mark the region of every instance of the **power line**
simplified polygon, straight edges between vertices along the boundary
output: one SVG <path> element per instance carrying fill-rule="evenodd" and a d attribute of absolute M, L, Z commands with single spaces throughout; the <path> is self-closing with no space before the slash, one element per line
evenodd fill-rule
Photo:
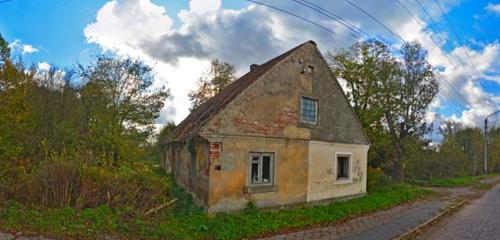
<path fill-rule="evenodd" d="M 328 11 L 313 3 L 306 0 L 301 1 L 295 0 L 291 0 L 297 3 L 307 7 L 314 10 L 319 13 L 326 16 L 331 19 L 338 22 L 344 26 L 345 27 L 351 30 L 355 34 L 351 33 L 351 34 L 354 38 L 358 39 L 362 39 L 359 29 L 345 21 L 339 16 L 333 13 Z M 326 12 L 327 14 L 324 13 Z"/>
<path fill-rule="evenodd" d="M 376 22 L 390 33 L 398 38 L 404 42 L 406 42 L 407 41 L 398 34 L 393 31 L 383 23 L 380 21 L 378 19 L 362 8 L 349 0 L 343 0 L 349 4 L 362 12 Z M 453 84 L 448 86 L 456 91 L 458 96 L 463 100 L 461 101 L 467 102 L 467 100 L 461 95 L 459 90 L 455 88 L 454 88 Z M 448 59 L 452 65 L 456 68 L 446 52 L 442 52 Z M 431 38 L 439 49 L 439 43 L 438 45 L 432 37 Z M 396 0 L 401 4 L 403 4 L 398 0 Z M 423 29 L 425 30 L 425 28 L 422 24 Z M 461 78 L 464 80 L 466 79 Z"/>
<path fill-rule="evenodd" d="M 440 34 L 441 38 L 446 45 L 449 45 L 448 41 L 444 38 L 444 36 L 443 32 L 440 27 L 434 19 L 426 9 L 420 2 L 419 0 L 415 0 L 420 8 L 421 8 L 425 15 L 429 18 L 430 22 L 434 25 L 439 34 Z M 469 76 L 473 78 L 472 76 L 465 65 L 462 61 L 457 55 L 456 58 L 460 64 L 461 64 L 464 69 L 469 75 Z M 450 61 L 455 69 L 457 69 L 457 67 Z"/>
<path fill-rule="evenodd" d="M 395 0 L 411 17 L 416 22 L 420 25 L 423 30 L 430 38 L 436 47 L 440 48 L 439 47 L 440 44 L 437 41 L 427 29 L 427 28 L 411 11 L 399 0 Z M 457 69 L 457 68 L 453 63 L 451 59 L 447 53 L 443 51 L 442 52 L 450 63 L 452 64 L 453 68 Z M 453 87 L 453 88 L 464 102 L 468 102 L 467 101 L 460 93 L 460 91 Z M 464 79 L 462 75 L 458 75 L 460 76 L 462 80 L 466 81 L 466 79 Z M 481 102 L 482 101 L 477 98 L 475 99 L 479 101 L 477 102 Z M 487 102 L 486 105 L 490 105 Z"/>
<path fill-rule="evenodd" d="M 434 1 L 443 15 L 446 21 L 450 27 L 458 42 L 461 46 L 465 46 L 465 45 L 462 41 L 454 25 L 448 17 L 448 16 L 441 5 L 438 0 L 434 0 Z M 464 50 L 465 56 L 469 62 L 470 65 L 469 66 L 475 74 L 477 79 L 479 80 L 480 79 L 480 75 L 475 66 L 473 61 L 467 50 Z M 498 111 L 498 105 L 494 104 L 496 105 L 495 107 Z"/>
<path fill-rule="evenodd" d="M 337 35 L 337 33 L 322 25 L 312 21 L 304 17 L 300 16 L 288 11 L 281 9 L 277 7 L 272 6 L 258 1 L 252 0 L 244 0 L 246 1 L 265 6 L 274 10 L 279 11 L 283 13 L 288 14 L 295 17 L 305 21 L 316 26 L 321 28 L 335 35 Z"/>
<path fill-rule="evenodd" d="M 393 31 L 383 23 L 376 18 L 368 12 L 362 8 L 358 5 L 354 3 L 349 0 L 343 0 L 346 2 L 357 9 L 362 12 L 385 29 L 390 33 L 398 38 L 403 42 L 405 42 L 407 41 L 398 34 Z M 460 98 L 463 100 L 461 101 L 467 102 L 467 100 L 461 95 L 459 90 L 457 89 L 455 89 L 455 90 Z M 450 62 L 450 63 L 454 64 L 451 62 L 451 60 L 445 52 L 443 52 L 447 57 Z M 454 88 L 453 85 L 450 85 L 451 88 Z M 438 47 L 439 49 L 439 45 L 435 45 Z"/>
<path fill-rule="evenodd" d="M 315 6 L 313 10 L 334 20 L 335 21 L 342 23 L 347 23 L 348 21 L 337 15 L 329 11 L 322 7 L 312 3 L 306 0 L 302 0 L 302 2 L 305 2 L 310 4 L 309 6 L 302 3 L 296 0 L 293 0 L 296 2 L 302 5 L 312 9 L 310 5 Z M 460 109 L 466 110 L 466 107 L 455 101 L 453 98 L 445 89 L 438 86 L 438 87 L 443 95 L 447 96 L 448 100 L 449 101 L 445 101 L 438 96 L 443 102 L 448 102 L 453 109 L 461 113 L 463 112 Z M 346 24 L 342 24 L 350 30 L 355 32 L 355 33 L 359 35 L 362 34 L 359 32 L 361 32 L 367 36 L 365 37 L 371 38 L 370 34 L 369 34 L 361 29 L 354 27 L 346 26 Z M 468 112 L 466 111 L 462 113 L 464 113 L 468 115 L 472 115 Z M 480 119 L 476 116 L 471 116 L 476 118 L 476 120 L 483 120 L 481 119 Z M 439 75 L 438 76 L 444 81 L 442 82 L 447 82 Z M 334 18 L 331 18 L 333 17 L 328 14 L 333 14 Z M 385 44 L 390 47 L 392 46 L 386 43 Z M 383 42 L 385 41 L 380 41 Z"/>
<path fill-rule="evenodd" d="M 328 10 L 306 0 L 302 0 L 302 2 L 296 0 L 292 0 L 302 5 L 314 10 L 319 13 L 328 17 L 340 23 L 350 30 L 354 32 L 359 35 L 361 31 L 365 35 L 370 38 L 370 34 L 363 30 L 354 26 L 346 26 L 347 21 L 339 16 Z M 438 86 L 443 94 L 448 97 L 448 101 L 442 101 L 444 102 L 448 102 L 450 107 L 454 108 L 457 111 L 465 115 L 469 115 L 477 120 L 483 120 L 467 111 L 462 112 L 460 109 L 466 110 L 467 108 L 454 100 L 451 94 L 447 93 L 445 89 Z M 396 36 L 404 41 L 404 39 L 399 35 L 390 30 L 390 29 L 372 15 L 360 7 L 350 1 L 346 0 L 349 4 L 355 7 L 366 14 L 375 21 L 381 25 L 387 30 L 391 33 L 396 35 Z M 445 82 L 447 81 L 439 75 L 438 76 Z M 462 98 L 463 102 L 467 102 L 463 97 Z M 301 3 L 303 2 L 310 4 L 308 5 Z M 386 43 L 387 46 L 391 47 L 391 45 Z M 448 83 L 448 86 L 453 86 Z"/>
<path fill-rule="evenodd" d="M 461 112 L 462 107 L 465 110 L 466 108 L 462 106 L 458 103 L 454 101 L 451 97 L 444 89 L 440 88 L 445 96 L 449 97 L 448 101 L 444 101 L 450 103 L 450 105 L 449 106 L 456 110 L 458 109 L 458 112 Z M 301 0 L 309 4 L 310 5 L 300 4 L 314 10 L 324 15 L 330 14 L 332 13 L 326 10 L 327 9 L 322 8 L 317 5 L 311 3 L 306 0 Z M 295 16 L 296 15 L 292 14 L 288 11 L 267 4 L 263 4 L 263 3 L 251 0 L 245 0 L 247 1 L 262 5 L 275 10 L 288 14 Z M 358 31 L 361 31 L 368 37 L 370 37 L 370 35 L 364 31 L 355 27 L 354 28 L 351 24 L 351 28 L 347 27 L 348 24 L 342 24 L 342 25 L 350 30 L 355 32 L 358 34 L 360 33 Z M 327 16 L 330 18 L 334 20 L 334 21 L 347 23 L 347 21 L 336 15 L 333 16 L 335 17 Z M 317 26 L 320 25 L 316 23 L 311 20 L 301 17 L 299 17 L 299 18 L 312 24 Z M 466 112 L 462 112 L 468 115 L 471 113 L 464 111 Z M 471 115 L 469 116 L 473 117 L 477 116 Z M 314 8 L 310 6 L 315 6 L 315 8 Z M 452 102 L 455 105 L 451 105 Z M 357 28 L 359 30 L 357 31 L 356 31 Z M 300 2 L 294 1 L 298 3 Z M 458 108 L 456 107 L 459 106 Z"/>
<path fill-rule="evenodd" d="M 439 44 L 437 41 L 427 29 L 427 28 L 408 8 L 399 0 L 395 0 L 410 16 L 423 30 L 429 37 L 431 39 L 435 46 L 439 48 Z M 467 102 L 464 97 L 460 94 L 460 91 L 455 88 L 453 88 L 458 94 L 458 96 L 463 100 L 461 101 Z M 443 54 L 447 57 L 451 64 L 451 60 L 446 53 L 443 52 Z"/>
<path fill-rule="evenodd" d="M 455 37 L 459 43 L 460 45 L 464 46 L 463 42 L 462 42 L 460 37 L 454 26 L 448 17 L 438 0 L 434 0 L 434 1 L 440 10 L 444 17 L 446 21 L 450 26 L 451 29 Z M 480 75 L 477 71 L 469 54 L 468 55 L 468 51 L 464 51 L 467 58 L 470 64 L 470 68 L 475 72 L 477 78 L 479 79 L 479 75 Z"/>
<path fill-rule="evenodd" d="M 366 11 L 360 7 L 349 0 L 343 0 L 352 6 L 359 10 L 383 27 L 389 32 L 393 35 L 399 38 L 402 42 L 406 42 L 400 35 L 394 32 L 384 24 L 381 22 L 376 18 Z"/>
<path fill-rule="evenodd" d="M 442 30 L 441 30 L 439 26 L 434 20 L 430 14 L 420 2 L 419 0 L 415 0 L 424 13 L 426 15 L 427 15 L 432 24 L 436 27 L 436 29 L 440 34 L 442 36 L 444 35 Z M 465 65 L 462 61 L 457 55 L 456 58 L 458 61 L 462 66 L 469 76 L 469 77 L 474 78 L 472 75 L 465 66 Z M 459 71 L 458 68 L 453 62 L 449 56 L 445 51 L 442 51 L 445 55 L 450 63 L 452 64 L 453 68 L 455 68 L 455 70 Z M 489 105 L 489 103 L 477 98 L 475 99 L 479 101 L 480 102 L 482 102 L 486 104 L 487 105 Z M 459 73 L 459 75 L 463 81 L 467 82 L 467 79 L 462 76 L 464 75 L 460 75 Z"/>

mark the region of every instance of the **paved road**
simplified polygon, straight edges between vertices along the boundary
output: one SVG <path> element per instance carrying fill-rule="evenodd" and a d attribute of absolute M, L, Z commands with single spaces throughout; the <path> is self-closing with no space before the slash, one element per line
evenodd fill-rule
<path fill-rule="evenodd" d="M 433 200 L 431 201 L 424 201 L 395 207 L 391 209 L 374 213 L 347 221 L 339 225 L 314 228 L 301 231 L 283 234 L 267 238 L 265 240 L 297 240 L 308 239 L 312 240 L 333 239 L 347 239 L 351 240 L 359 239 L 382 240 L 391 239 L 404 233 L 409 229 L 415 227 L 436 215 L 444 208 L 450 204 L 450 202 L 441 200 Z"/>
<path fill-rule="evenodd" d="M 470 240 L 474 239 L 489 240 L 500 240 L 500 184 L 484 194 L 481 198 L 474 201 L 452 216 L 434 227 L 420 238 L 422 239 L 438 239 Z"/>

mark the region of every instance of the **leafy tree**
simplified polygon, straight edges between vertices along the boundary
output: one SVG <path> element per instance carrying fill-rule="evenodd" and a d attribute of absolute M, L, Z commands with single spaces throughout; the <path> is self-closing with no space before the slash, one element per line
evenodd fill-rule
<path fill-rule="evenodd" d="M 226 62 L 223 62 L 217 59 L 211 61 L 210 68 L 205 75 L 200 78 L 197 83 L 198 88 L 188 94 L 189 98 L 192 103 L 191 110 L 194 110 L 206 101 L 227 87 L 235 78 L 235 71 L 234 66 Z"/>
<path fill-rule="evenodd" d="M 488 172 L 500 172 L 500 128 L 493 128 L 488 131 Z M 481 129 L 477 129 L 481 135 L 483 141 L 478 151 L 483 154 L 480 156 L 478 156 L 479 161 L 477 161 L 478 165 L 477 171 L 482 174 L 484 166 L 483 164 L 484 154 L 484 136 L 480 130 Z M 474 134 L 477 136 L 477 133 Z"/>
<path fill-rule="evenodd" d="M 459 122 L 452 120 L 444 120 L 442 125 L 439 127 L 439 131 L 442 136 L 446 139 L 449 139 L 454 140 L 458 132 L 462 126 L 463 125 Z"/>
<path fill-rule="evenodd" d="M 370 139 L 374 140 L 370 149 L 369 156 L 369 165 L 373 167 L 381 167 L 386 170 L 388 164 L 387 160 L 393 157 L 391 144 L 391 140 L 384 127 L 382 120 L 384 114 L 384 110 L 381 106 L 384 95 L 384 82 L 388 79 L 397 77 L 399 69 L 396 60 L 389 51 L 387 46 L 376 40 L 367 40 L 369 41 L 360 42 L 353 44 L 350 48 L 336 52 L 330 52 L 327 56 L 331 69 L 338 78 L 345 81 L 349 90 L 346 94 L 360 120 L 362 125 Z"/>
<path fill-rule="evenodd" d="M 174 122 L 168 122 L 167 124 L 163 126 L 159 133 L 157 134 L 156 139 L 153 145 L 151 150 L 150 157 L 154 162 L 159 162 L 161 159 L 161 155 L 163 147 L 163 144 L 171 137 L 176 126 Z"/>
<path fill-rule="evenodd" d="M 30 136 L 28 130 L 33 129 L 32 124 L 31 112 L 30 110 L 32 106 L 28 100 L 28 96 L 31 94 L 33 85 L 32 79 L 33 73 L 30 69 L 26 69 L 22 64 L 13 61 L 10 55 L 10 47 L 0 34 L 0 160 L 4 158 L 15 158 L 21 156 L 26 151 L 31 150 L 26 141 Z"/>
<path fill-rule="evenodd" d="M 157 137 L 156 143 L 160 143 L 164 141 L 172 135 L 174 130 L 176 126 L 174 122 L 168 122 L 160 131 Z"/>
<path fill-rule="evenodd" d="M 80 66 L 79 73 L 85 84 L 81 90 L 81 96 L 85 113 L 84 125 L 87 133 L 85 137 L 86 144 L 108 164 L 110 159 L 116 164 L 120 158 L 133 159 L 141 152 L 141 147 L 147 143 L 153 133 L 154 126 L 153 124 L 164 104 L 169 92 L 163 88 L 158 90 L 152 87 L 154 76 L 151 68 L 140 61 L 131 59 L 118 59 L 107 56 L 100 56 L 97 61 L 86 67 Z"/>
<path fill-rule="evenodd" d="M 430 129 L 425 125 L 423 118 L 428 106 L 434 99 L 438 91 L 437 82 L 431 67 L 426 60 L 427 54 L 418 43 L 405 43 L 401 50 L 401 57 L 395 58 L 384 44 L 375 40 L 370 40 L 354 44 L 348 49 L 336 54 L 330 53 L 329 58 L 332 69 L 337 76 L 347 82 L 348 96 L 365 130 L 371 139 L 378 139 L 374 143 L 370 155 L 374 159 L 379 158 L 381 152 L 393 158 L 392 165 L 392 175 L 395 180 L 400 181 L 404 180 L 405 152 L 405 145 L 411 140 L 421 136 Z"/>
<path fill-rule="evenodd" d="M 460 149 L 465 153 L 468 160 L 464 168 L 469 170 L 470 175 L 475 175 L 481 172 L 482 166 L 482 162 L 484 155 L 484 136 L 480 128 L 474 127 L 468 127 L 464 128 L 462 127 L 456 131 L 454 139 L 457 143 Z M 500 148 L 495 149 L 497 150 L 491 151 L 496 154 Z M 498 137 L 494 137 L 493 140 L 498 139 Z M 450 156 L 442 156 L 445 158 Z"/>
<path fill-rule="evenodd" d="M 406 142 L 409 138 L 416 136 L 421 136 L 430 130 L 423 120 L 429 104 L 433 102 L 438 92 L 438 84 L 431 65 L 427 61 L 427 53 L 418 42 L 404 43 L 401 50 L 402 58 L 399 63 L 400 69 L 398 78 L 388 78 L 385 82 L 383 107 L 384 109 L 384 115 L 395 150 L 392 173 L 395 181 L 404 181 L 404 169 L 405 165 L 404 154 L 404 150 Z"/>
<path fill-rule="evenodd" d="M 345 80 L 350 91 L 346 93 L 353 106 L 356 113 L 361 121 L 363 127 L 371 133 L 370 129 L 380 129 L 380 120 L 383 116 L 384 112 L 380 106 L 383 96 L 383 84 L 389 79 L 397 77 L 398 67 L 396 60 L 389 51 L 387 46 L 376 40 L 367 40 L 369 41 L 360 42 L 353 44 L 349 49 L 340 51 L 336 53 L 329 52 L 328 57 L 333 72 L 341 79 Z"/>
<path fill-rule="evenodd" d="M 6 62 L 10 61 L 10 50 L 8 42 L 4 39 L 2 35 L 0 33 L 0 58 L 2 62 L 2 66 Z"/>
<path fill-rule="evenodd" d="M 39 143 L 38 155 L 47 157 L 52 154 L 56 154 L 60 155 L 64 152 L 74 152 L 80 150 L 80 136 L 83 132 L 82 122 L 83 116 L 83 109 L 81 100 L 79 96 L 79 89 L 74 86 L 71 81 L 74 73 L 70 70 L 62 70 L 52 66 L 49 70 L 37 71 L 35 79 L 36 84 L 30 97 L 30 100 L 34 106 L 32 112 L 36 130 L 33 134 L 32 138 L 34 147 Z"/>

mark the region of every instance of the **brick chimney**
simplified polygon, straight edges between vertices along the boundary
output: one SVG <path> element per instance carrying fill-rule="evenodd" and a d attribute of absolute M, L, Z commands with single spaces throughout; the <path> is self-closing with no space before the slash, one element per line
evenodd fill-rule
<path fill-rule="evenodd" d="M 252 71 L 259 67 L 261 65 L 257 64 L 251 64 L 250 67 L 250 71 Z"/>

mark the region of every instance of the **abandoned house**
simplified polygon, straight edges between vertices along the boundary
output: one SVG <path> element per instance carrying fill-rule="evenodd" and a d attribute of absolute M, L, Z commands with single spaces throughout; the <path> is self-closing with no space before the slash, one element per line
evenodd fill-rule
<path fill-rule="evenodd" d="M 209 212 L 230 211 L 244 209 L 248 202 L 252 201 L 259 207 L 271 207 L 364 195 L 366 190 L 368 139 L 355 113 L 351 107 L 341 87 L 314 42 L 310 40 L 261 65 L 252 65 L 249 72 L 234 82 L 221 92 L 191 112 L 189 116 L 179 124 L 174 133 L 164 144 L 163 165 L 167 171 L 172 173 L 177 183 L 192 195 L 196 203 L 206 208 Z"/>

